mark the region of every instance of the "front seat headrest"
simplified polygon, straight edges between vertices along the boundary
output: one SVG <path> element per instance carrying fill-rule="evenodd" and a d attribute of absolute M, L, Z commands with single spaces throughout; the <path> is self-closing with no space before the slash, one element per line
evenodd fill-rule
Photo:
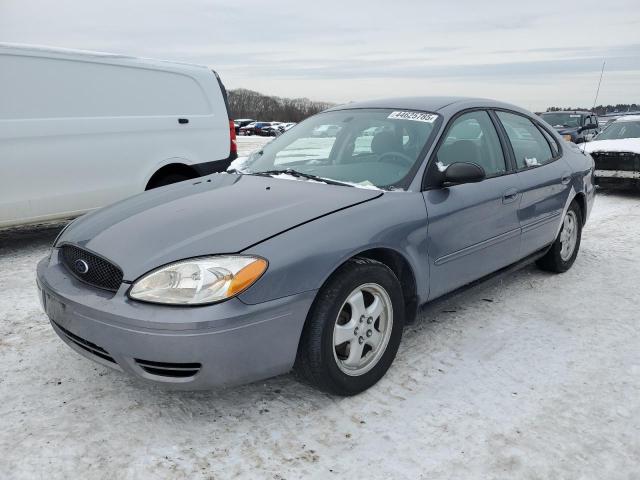
<path fill-rule="evenodd" d="M 402 152 L 402 138 L 390 131 L 386 130 L 376 133 L 371 142 L 371 151 L 376 154 L 380 155 L 391 152 Z"/>

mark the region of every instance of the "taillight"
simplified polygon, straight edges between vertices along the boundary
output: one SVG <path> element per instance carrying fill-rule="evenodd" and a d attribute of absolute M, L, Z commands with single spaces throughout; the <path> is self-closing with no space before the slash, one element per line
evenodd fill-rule
<path fill-rule="evenodd" d="M 237 156 L 237 145 L 235 127 L 233 120 L 229 120 L 230 134 L 230 154 L 232 155 L 236 154 Z"/>

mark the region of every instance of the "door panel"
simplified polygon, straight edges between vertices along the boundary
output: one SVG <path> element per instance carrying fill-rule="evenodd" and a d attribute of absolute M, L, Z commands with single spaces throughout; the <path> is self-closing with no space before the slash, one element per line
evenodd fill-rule
<path fill-rule="evenodd" d="M 519 170 L 517 174 L 522 190 L 518 214 L 522 230 L 521 257 L 525 257 L 550 244 L 554 239 L 558 231 L 562 214 L 570 191 L 570 167 L 562 158 L 556 159 L 560 150 L 556 142 L 549 134 L 545 134 L 528 118 L 521 114 L 500 111 L 496 112 L 510 143 L 516 165 Z"/>
<path fill-rule="evenodd" d="M 520 222 L 522 226 L 522 256 L 528 255 L 550 244 L 556 237 L 565 205 L 570 194 L 569 167 L 562 158 L 554 162 L 533 169 L 521 171 L 517 173 L 522 185 L 522 196 L 518 213 Z"/>
<path fill-rule="evenodd" d="M 520 226 L 518 218 L 519 193 L 520 187 L 517 176 L 513 174 L 483 180 L 479 183 L 460 185 L 423 192 L 429 220 L 430 299 L 437 297 L 517 261 L 520 249 Z"/>

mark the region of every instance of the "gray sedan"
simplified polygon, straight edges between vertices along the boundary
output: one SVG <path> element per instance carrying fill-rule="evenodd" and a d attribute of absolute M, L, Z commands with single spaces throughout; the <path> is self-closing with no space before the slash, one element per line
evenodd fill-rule
<path fill-rule="evenodd" d="M 433 97 L 392 99 L 350 104 L 331 109 L 302 122 L 249 157 L 236 162 L 229 171 L 152 190 L 72 221 L 56 240 L 49 256 L 39 263 L 37 275 L 43 306 L 56 333 L 73 349 L 94 361 L 148 381 L 184 389 L 202 389 L 254 381 L 294 370 L 313 385 L 339 395 L 353 395 L 377 383 L 393 362 L 406 324 L 413 321 L 424 304 L 494 273 L 533 261 L 546 271 L 563 272 L 570 268 L 578 254 L 582 229 L 594 202 L 593 159 L 560 138 L 553 128 L 531 113 L 513 105 L 487 100 Z M 319 137 L 314 132 L 336 125 L 335 135 Z"/>

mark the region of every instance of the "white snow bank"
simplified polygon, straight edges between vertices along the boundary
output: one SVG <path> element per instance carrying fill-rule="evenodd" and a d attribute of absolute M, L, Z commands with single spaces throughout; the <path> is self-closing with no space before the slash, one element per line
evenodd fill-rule
<path fill-rule="evenodd" d="M 640 119 L 640 115 L 623 115 L 615 120 L 615 122 L 632 122 L 639 121 Z"/>
<path fill-rule="evenodd" d="M 627 139 L 607 140 L 597 140 L 585 144 L 584 151 L 586 153 L 601 152 L 629 152 L 640 153 L 640 138 L 631 138 Z"/>

